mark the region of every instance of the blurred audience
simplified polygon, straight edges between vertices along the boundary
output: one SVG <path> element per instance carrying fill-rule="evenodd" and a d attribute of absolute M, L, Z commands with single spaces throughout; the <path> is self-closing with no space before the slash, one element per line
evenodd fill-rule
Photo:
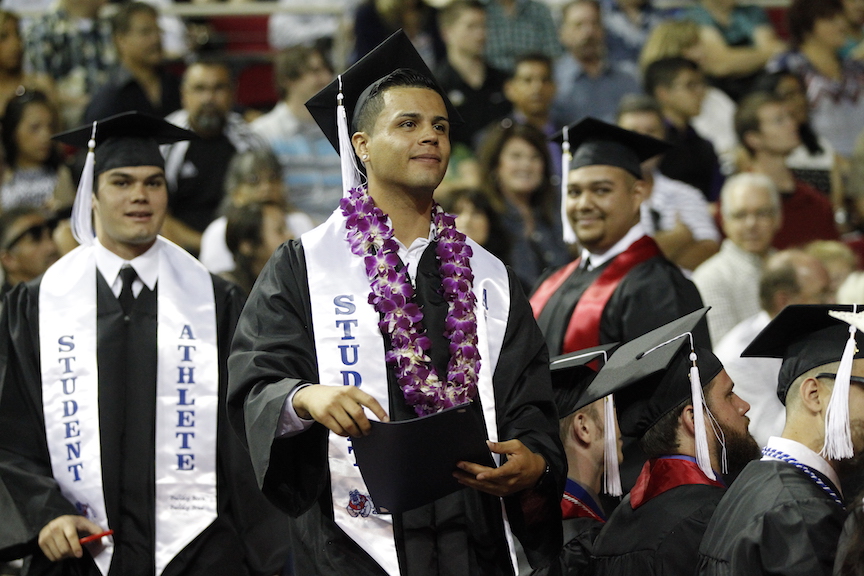
<path fill-rule="evenodd" d="M 236 265 L 232 271 L 220 273 L 221 276 L 239 285 L 244 292 L 248 295 L 261 271 L 275 250 L 282 244 L 293 237 L 286 227 L 285 220 L 285 209 L 281 204 L 270 202 L 257 202 L 233 207 L 228 212 L 226 219 L 225 238 Z"/>
<path fill-rule="evenodd" d="M 679 57 L 669 57 L 652 62 L 646 69 L 644 75 L 645 92 L 655 98 L 661 106 L 666 126 L 665 139 L 675 146 L 663 157 L 659 169 L 665 175 L 698 188 L 709 202 L 716 202 L 723 179 L 720 170 L 719 160 L 712 144 L 697 133 L 689 122 L 701 112 L 706 86 L 705 79 L 697 64 L 690 60 Z"/>
<path fill-rule="evenodd" d="M 487 38 L 487 25 L 486 8 L 478 0 L 453 0 L 439 15 L 441 35 L 446 46 L 447 57 L 434 70 L 435 77 L 464 121 L 461 125 L 453 126 L 451 132 L 451 146 L 460 145 L 470 150 L 476 135 L 491 123 L 504 117 L 510 113 L 511 107 L 503 92 L 506 73 L 489 65 L 484 55 Z"/>
<path fill-rule="evenodd" d="M 3 272 L 3 282 L 0 288 L 0 298 L 19 283 L 32 280 L 45 272 L 59 257 L 57 248 L 52 238 L 53 225 L 46 218 L 42 210 L 33 207 L 21 206 L 3 212 L 0 216 L 0 266 Z"/>
<path fill-rule="evenodd" d="M 550 180 L 550 159 L 545 135 L 533 127 L 521 124 L 512 124 L 493 129 L 480 149 L 479 158 L 483 176 L 483 186 L 500 215 L 511 246 L 510 265 L 528 293 L 546 268 L 562 266 L 571 260 L 564 240 L 558 215 L 557 190 Z"/>
<path fill-rule="evenodd" d="M 561 43 L 566 51 L 555 63 L 555 79 L 557 92 L 553 108 L 553 118 L 556 123 L 563 126 L 587 116 L 590 116 L 613 123 L 620 98 L 625 94 L 639 91 L 636 67 L 607 58 L 605 33 L 602 22 L 600 5 L 594 0 L 574 0 L 563 7 L 559 35 Z"/>
<path fill-rule="evenodd" d="M 180 83 L 178 77 L 163 68 L 163 51 L 157 11 L 152 5 L 144 2 L 129 2 L 122 5 L 112 19 L 113 37 L 118 57 L 118 64 L 111 72 L 109 79 L 95 92 L 84 114 L 83 123 L 90 123 L 125 111 L 136 111 L 162 117 L 180 108 Z"/>
<path fill-rule="evenodd" d="M 841 286 L 858 267 L 858 260 L 851 248 L 842 242 L 825 240 L 817 240 L 806 245 L 804 249 L 808 254 L 818 259 L 828 273 L 829 279 L 828 290 L 830 294 L 830 303 L 836 302 L 836 296 Z"/>
<path fill-rule="evenodd" d="M 354 50 L 350 57 L 351 62 L 357 61 L 399 29 L 404 31 L 428 66 L 432 69 L 443 54 L 443 48 L 436 25 L 433 9 L 422 0 L 367 0 L 357 7 L 354 20 L 354 33 L 355 43 Z"/>
<path fill-rule="evenodd" d="M 616 62 L 627 62 L 637 65 L 641 51 L 651 31 L 657 26 L 662 23 L 663 19 L 649 0 L 612 0 L 609 4 L 609 8 L 605 9 L 602 17 L 607 40 L 608 52 L 608 60 Z"/>
<path fill-rule="evenodd" d="M 168 116 L 166 120 L 196 133 L 197 139 L 164 146 L 161 151 L 165 157 L 165 170 L 169 193 L 169 213 L 163 226 L 163 235 L 196 255 L 200 252 L 201 233 L 215 219 L 217 210 L 223 198 L 225 174 L 230 160 L 236 153 L 266 146 L 265 142 L 254 134 L 240 115 L 232 111 L 234 87 L 230 72 L 226 64 L 213 60 L 203 60 L 188 66 L 181 84 L 181 97 L 183 108 Z"/>
<path fill-rule="evenodd" d="M 228 166 L 225 181 L 225 199 L 220 209 L 221 215 L 212 222 L 203 233 L 201 241 L 200 260 L 212 273 L 216 274 L 232 270 L 235 264 L 226 241 L 227 212 L 233 207 L 238 207 L 253 203 L 269 202 L 281 206 L 285 214 L 285 223 L 288 233 L 297 238 L 315 226 L 307 214 L 298 210 L 288 201 L 281 175 L 281 166 L 274 154 L 269 149 L 256 149 L 240 153 L 234 156 Z"/>
<path fill-rule="evenodd" d="M 26 206 L 42 209 L 59 210 L 70 207 L 74 201 L 75 191 L 70 170 L 63 164 L 60 149 L 57 143 L 51 140 L 51 136 L 60 130 L 57 110 L 44 93 L 37 91 L 26 91 L 22 95 L 13 97 L 7 104 L 0 133 L 7 164 L 0 188 L 0 208 L 4 211 L 15 207 Z"/>
<path fill-rule="evenodd" d="M 25 70 L 47 75 L 54 79 L 64 126 L 71 128 L 77 126 L 93 92 L 107 79 L 108 72 L 116 60 L 110 22 L 98 15 L 106 0 L 58 0 L 57 4 L 31 23 L 25 34 Z"/>
<path fill-rule="evenodd" d="M 39 90 L 43 92 L 51 99 L 55 99 L 53 80 L 47 74 L 25 72 L 23 66 L 24 48 L 20 30 L 20 20 L 16 14 L 0 9 L 0 111 L 5 110 L 6 105 L 11 98 L 17 94 L 21 94 L 25 90 Z"/>
<path fill-rule="evenodd" d="M 708 204 L 699 190 L 687 184 L 664 176 L 658 169 L 662 156 L 657 156 L 642 163 L 643 179 L 649 187 L 649 195 L 640 207 L 640 220 L 648 235 L 653 236 L 666 258 L 686 270 L 693 270 L 719 250 L 720 235 L 710 213 Z M 661 109 L 656 100 L 646 95 L 627 95 L 620 101 L 617 124 L 623 128 L 660 139 L 664 139 L 665 131 Z"/>
<path fill-rule="evenodd" d="M 813 240 L 839 240 L 833 208 L 829 199 L 804 181 L 797 179 L 785 160 L 801 143 L 797 124 L 784 100 L 770 93 L 755 93 L 746 97 L 741 103 L 736 114 L 736 131 L 742 144 L 749 156 L 749 170 L 767 176 L 773 181 L 781 196 L 783 224 L 773 240 L 773 247 L 780 249 L 804 245 Z"/>
<path fill-rule="evenodd" d="M 539 52 L 553 59 L 561 53 L 561 47 L 558 42 L 554 21 L 548 4 L 542 0 L 486 0 L 488 40 L 486 46 L 486 57 L 491 65 L 507 72 L 511 72 L 518 57 L 529 52 Z"/>
<path fill-rule="evenodd" d="M 853 58 L 859 60 L 864 59 L 864 0 L 843 0 L 844 16 L 847 22 L 847 27 L 845 44 L 840 50 L 840 55 L 842 59 Z"/>
<path fill-rule="evenodd" d="M 847 25 L 841 0 L 792 0 L 787 12 L 788 24 L 793 50 L 780 55 L 769 63 L 768 71 L 790 70 L 803 78 L 806 88 L 806 94 L 811 107 L 812 123 L 816 132 L 829 140 L 839 154 L 848 157 L 852 154 L 856 138 L 864 127 L 864 64 L 854 60 L 841 60 L 838 53 L 845 41 Z"/>
<path fill-rule="evenodd" d="M 305 107 L 305 103 L 333 79 L 333 69 L 320 49 L 303 46 L 295 46 L 281 51 L 277 54 L 274 64 L 275 82 L 282 98 L 272 111 L 251 122 L 251 129 L 267 142 L 280 160 L 285 187 L 291 191 L 291 202 L 318 222 L 323 222 L 337 206 L 342 194 L 342 181 L 340 159 Z"/>
<path fill-rule="evenodd" d="M 772 241 L 781 225 L 781 208 L 779 195 L 773 181 L 765 175 L 744 173 L 730 177 L 725 183 L 721 193 L 722 230 L 726 236 L 718 253 L 707 260 L 694 271 L 692 278 L 706 306 L 712 306 L 707 315 L 708 325 L 712 343 L 716 345 L 736 324 L 759 312 L 759 283 L 765 258 L 772 252 Z"/>
<path fill-rule="evenodd" d="M 447 212 L 456 216 L 456 225 L 458 230 L 499 258 L 506 264 L 510 264 L 510 238 L 499 213 L 493 206 L 488 195 L 480 189 L 468 188 L 454 189 L 440 200 L 441 206 Z"/>

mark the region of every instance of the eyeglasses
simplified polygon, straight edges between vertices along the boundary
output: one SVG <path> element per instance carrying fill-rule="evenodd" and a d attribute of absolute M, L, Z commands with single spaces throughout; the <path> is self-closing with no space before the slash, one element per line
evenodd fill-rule
<path fill-rule="evenodd" d="M 818 373 L 814 378 L 827 378 L 836 379 L 837 375 L 833 373 Z M 850 376 L 850 382 L 862 385 L 864 385 L 864 377 Z"/>
<path fill-rule="evenodd" d="M 19 234 L 8 241 L 3 247 L 4 250 L 10 250 L 25 238 L 28 237 L 34 242 L 39 242 L 54 231 L 55 226 L 46 222 L 36 224 L 26 229 Z"/>

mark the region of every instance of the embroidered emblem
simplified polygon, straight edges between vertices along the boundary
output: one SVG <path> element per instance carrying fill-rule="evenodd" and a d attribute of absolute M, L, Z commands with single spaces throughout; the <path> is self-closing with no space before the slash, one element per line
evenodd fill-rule
<path fill-rule="evenodd" d="M 346 508 L 349 514 L 353 517 L 361 516 L 364 517 L 368 517 L 372 511 L 372 501 L 365 495 L 356 490 L 352 490 L 349 494 L 349 502 Z"/>
<path fill-rule="evenodd" d="M 91 519 L 90 507 L 89 504 L 86 504 L 79 501 L 75 501 L 75 507 L 79 514 L 86 518 Z"/>

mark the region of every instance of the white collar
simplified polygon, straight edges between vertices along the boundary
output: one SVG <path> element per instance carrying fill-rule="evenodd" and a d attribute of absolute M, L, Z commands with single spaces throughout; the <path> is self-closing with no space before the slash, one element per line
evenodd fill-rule
<path fill-rule="evenodd" d="M 824 458 L 806 446 L 798 442 L 793 440 L 775 436 L 771 436 L 768 441 L 766 447 L 774 449 L 789 455 L 802 464 L 820 473 L 829 479 L 835 485 L 842 498 L 842 493 L 840 481 L 836 472 Z M 768 456 L 763 456 L 762 460 L 779 460 L 779 459 Z"/>
<path fill-rule="evenodd" d="M 159 243 L 155 242 L 146 252 L 130 261 L 122 258 L 101 245 L 98 239 L 94 239 L 93 245 L 97 268 L 105 279 L 109 286 L 113 284 L 123 266 L 128 265 L 133 267 L 138 277 L 149 290 L 154 291 L 158 277 L 159 251 Z"/>
<path fill-rule="evenodd" d="M 603 253 L 592 253 L 583 248 L 581 256 L 583 260 L 590 257 L 590 269 L 596 268 L 622 253 L 638 240 L 646 234 L 641 222 L 637 222 L 621 239 L 610 248 Z"/>

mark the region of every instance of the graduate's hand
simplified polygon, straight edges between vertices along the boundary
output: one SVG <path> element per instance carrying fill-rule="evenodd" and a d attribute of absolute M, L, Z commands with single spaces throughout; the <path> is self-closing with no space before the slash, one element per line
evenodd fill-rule
<path fill-rule="evenodd" d="M 103 532 L 102 528 L 83 516 L 77 515 L 65 515 L 54 519 L 43 527 L 38 536 L 38 543 L 41 550 L 49 560 L 55 562 L 65 558 L 81 558 L 83 554 L 82 546 L 79 541 L 80 536 L 93 535 Z"/>
<path fill-rule="evenodd" d="M 500 497 L 512 495 L 523 490 L 535 487 L 546 469 L 546 463 L 544 458 L 528 449 L 519 439 L 502 442 L 487 442 L 490 452 L 507 455 L 507 461 L 500 467 L 494 468 L 463 461 L 457 463 L 458 470 L 454 472 L 454 476 L 463 485 Z"/>
<path fill-rule="evenodd" d="M 371 425 L 363 410 L 364 406 L 368 408 L 383 422 L 388 422 L 389 418 L 386 412 L 375 398 L 354 386 L 334 386 L 317 384 L 306 386 L 297 391 L 293 398 L 293 405 L 299 417 L 306 419 L 312 418 L 340 436 L 362 436 L 368 434 L 371 429 Z"/>

